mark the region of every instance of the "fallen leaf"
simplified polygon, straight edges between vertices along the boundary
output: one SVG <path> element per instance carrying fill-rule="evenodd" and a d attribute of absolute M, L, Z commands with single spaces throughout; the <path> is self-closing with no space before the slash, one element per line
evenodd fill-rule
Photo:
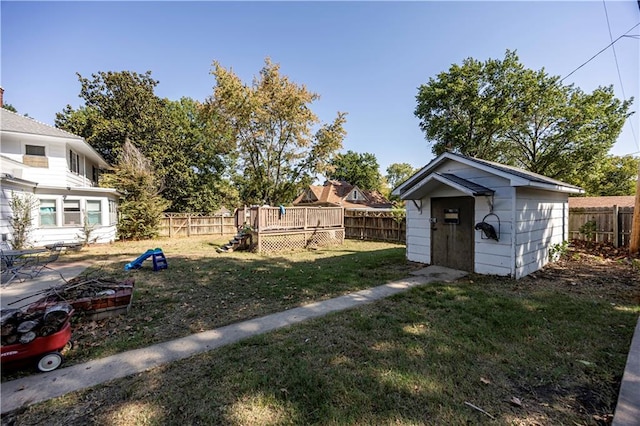
<path fill-rule="evenodd" d="M 516 397 L 512 397 L 509 402 L 516 406 L 521 407 L 522 407 L 522 403 L 520 399 Z"/>
<path fill-rule="evenodd" d="M 491 384 L 491 381 L 490 380 L 483 377 L 481 377 L 480 380 L 483 384 L 487 384 L 485 385 Z"/>

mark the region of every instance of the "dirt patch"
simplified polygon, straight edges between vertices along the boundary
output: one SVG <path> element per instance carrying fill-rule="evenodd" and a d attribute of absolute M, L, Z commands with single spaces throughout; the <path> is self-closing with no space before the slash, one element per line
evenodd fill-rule
<path fill-rule="evenodd" d="M 608 300 L 613 303 L 640 303 L 640 256 L 630 256 L 627 248 L 616 248 L 611 245 L 597 244 L 581 241 L 573 241 L 559 260 L 524 278 L 520 283 L 525 284 L 542 286 L 575 294 L 581 294 L 594 296 Z"/>

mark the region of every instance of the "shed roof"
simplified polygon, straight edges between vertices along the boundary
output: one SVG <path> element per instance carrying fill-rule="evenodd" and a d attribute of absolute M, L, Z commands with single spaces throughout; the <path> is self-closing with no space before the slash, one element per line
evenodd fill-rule
<path fill-rule="evenodd" d="M 415 194 L 418 188 L 429 183 L 435 179 L 439 180 L 435 175 L 443 177 L 454 183 L 461 184 L 460 177 L 445 173 L 434 173 L 439 166 L 448 161 L 455 161 L 484 171 L 506 179 L 510 181 L 511 186 L 527 186 L 545 190 L 578 194 L 585 192 L 579 187 L 518 168 L 473 157 L 448 152 L 442 154 L 428 164 L 400 185 L 392 193 L 404 199 L 411 199 L 412 193 Z M 467 185 L 461 185 L 467 189 L 466 193 L 474 192 L 472 188 Z M 469 195 L 483 195 L 474 193 Z M 475 183 L 465 180 L 475 185 Z M 443 175 L 452 175 L 447 177 Z"/>

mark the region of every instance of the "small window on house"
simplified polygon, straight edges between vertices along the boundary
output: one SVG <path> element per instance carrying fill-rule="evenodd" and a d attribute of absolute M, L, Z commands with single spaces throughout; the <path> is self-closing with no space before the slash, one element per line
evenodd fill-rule
<path fill-rule="evenodd" d="M 69 152 L 69 167 L 72 172 L 76 173 L 80 173 L 79 159 L 79 155 L 73 151 L 71 149 Z"/>
<path fill-rule="evenodd" d="M 37 156 L 45 156 L 45 146 L 27 145 L 25 147 L 25 151 L 26 155 Z"/>
<path fill-rule="evenodd" d="M 65 200 L 63 206 L 64 204 L 64 225 L 77 226 L 81 226 L 80 200 Z"/>
<path fill-rule="evenodd" d="M 39 214 L 40 218 L 40 226 L 56 226 L 56 200 L 40 200 Z"/>
<path fill-rule="evenodd" d="M 113 200 L 109 200 L 109 224 L 114 226 L 117 222 L 117 203 Z"/>
<path fill-rule="evenodd" d="M 101 201 L 97 200 L 87 200 L 87 225 L 101 225 Z"/>
<path fill-rule="evenodd" d="M 99 169 L 96 167 L 92 165 L 92 181 L 97 185 L 99 181 Z"/>

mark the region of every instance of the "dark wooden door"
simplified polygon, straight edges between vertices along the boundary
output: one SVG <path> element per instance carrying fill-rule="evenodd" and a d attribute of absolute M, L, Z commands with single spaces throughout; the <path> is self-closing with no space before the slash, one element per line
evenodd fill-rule
<path fill-rule="evenodd" d="M 473 197 L 450 197 L 446 198 L 431 198 L 431 254 L 432 264 L 470 272 L 473 272 L 474 264 L 474 237 L 473 226 L 475 201 Z"/>

